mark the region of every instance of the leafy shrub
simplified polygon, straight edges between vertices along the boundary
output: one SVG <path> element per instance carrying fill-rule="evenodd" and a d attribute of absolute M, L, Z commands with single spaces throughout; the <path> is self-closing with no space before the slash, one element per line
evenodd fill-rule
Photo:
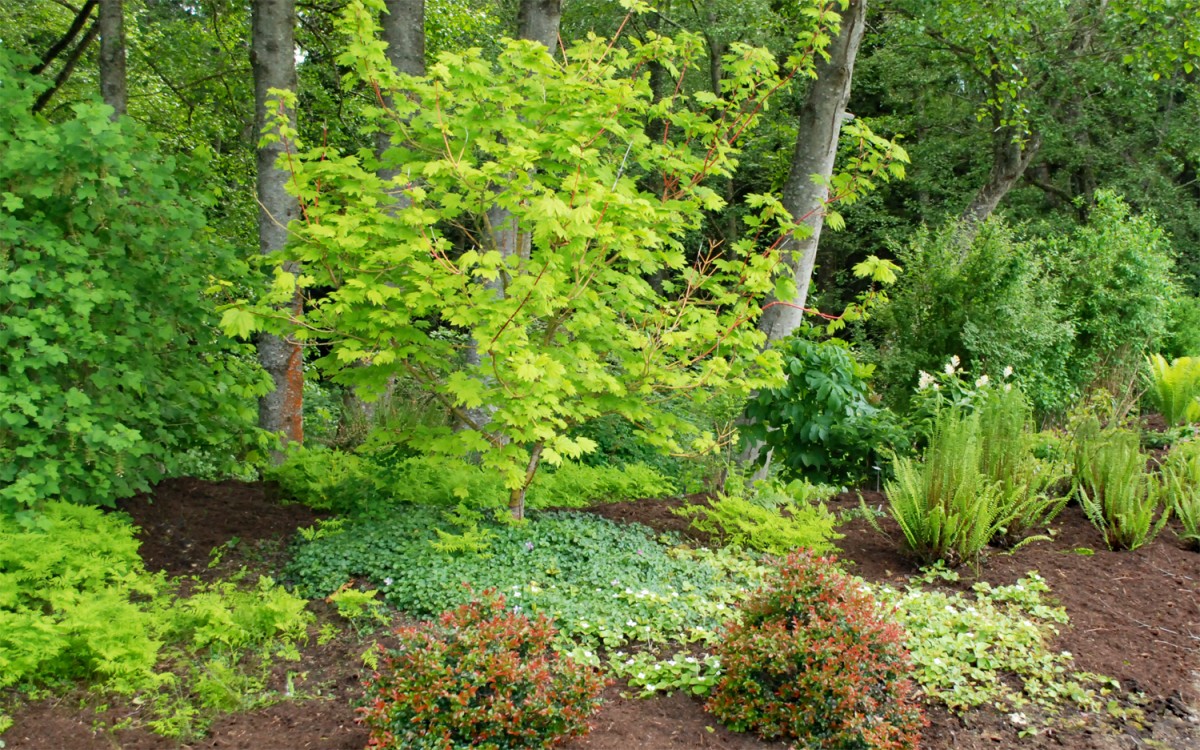
<path fill-rule="evenodd" d="M 863 585 L 836 569 L 831 560 L 796 552 L 774 573 L 763 588 L 741 607 L 742 622 L 730 626 L 716 652 L 726 673 L 715 686 L 706 708 L 736 731 L 752 730 L 764 737 L 795 739 L 807 747 L 831 750 L 916 748 L 924 720 L 908 676 L 910 665 L 902 643 L 903 633 L 879 608 Z"/>
<path fill-rule="evenodd" d="M 522 525 L 480 522 L 491 534 L 486 555 L 440 553 L 429 544 L 446 520 L 437 508 L 405 507 L 386 518 L 364 520 L 299 547 L 285 575 L 304 596 L 327 596 L 352 579 L 371 582 L 389 604 L 416 616 L 432 616 L 470 600 L 469 589 L 497 588 L 526 611 L 549 615 L 572 646 L 618 648 L 630 642 L 708 642 L 729 616 L 733 605 L 761 580 L 763 567 L 739 554 L 670 547 L 654 539 L 649 529 L 573 513 L 536 513 Z"/>
<path fill-rule="evenodd" d="M 982 472 L 998 485 L 999 513 L 1006 521 L 994 540 L 1002 546 L 1009 547 L 1020 544 L 1030 531 L 1048 523 L 1061 512 L 1068 498 L 1067 493 L 1057 494 L 1054 489 L 1068 476 L 1064 462 L 1041 459 L 1033 453 L 1033 432 L 1030 406 L 1019 388 L 1006 387 L 992 390 L 980 409 L 980 459 Z"/>
<path fill-rule="evenodd" d="M 302 601 L 263 576 L 250 588 L 232 581 L 194 587 L 189 597 L 177 598 L 165 576 L 145 572 L 131 526 L 117 515 L 106 515 L 93 508 L 52 501 L 38 518 L 38 528 L 25 528 L 10 517 L 0 515 L 0 688 L 47 685 L 80 679 L 102 692 L 148 696 L 147 723 L 156 731 L 186 738 L 199 729 L 218 705 L 208 705 L 202 693 L 200 707 L 188 703 L 187 690 L 219 673 L 228 675 L 242 655 L 294 650 L 293 643 L 304 636 L 310 618 Z M 181 687 L 177 676 L 160 668 L 168 662 L 190 666 Z"/>
<path fill-rule="evenodd" d="M 386 651 L 379 669 L 368 682 L 364 708 L 360 708 L 360 720 L 371 730 L 371 746 L 386 749 L 417 748 L 452 750 L 475 747 L 509 750 L 549 747 L 588 731 L 587 717 L 597 709 L 605 681 L 595 670 L 580 665 L 550 649 L 556 633 L 550 621 L 541 615 L 533 619 L 507 609 L 505 597 L 486 591 L 483 600 L 470 602 L 443 614 L 437 623 L 399 628 L 395 633 L 397 646 Z"/>
<path fill-rule="evenodd" d="M 1200 297 L 1179 294 L 1172 297 L 1168 302 L 1170 317 L 1167 334 L 1164 340 L 1162 352 L 1168 358 L 1191 356 L 1200 356 Z"/>
<path fill-rule="evenodd" d="M 1151 404 L 1163 417 L 1169 425 L 1180 425 L 1191 422 L 1200 422 L 1200 357 L 1179 357 L 1169 364 L 1161 354 L 1153 354 L 1147 358 L 1149 369 L 1149 386 L 1146 395 Z"/>
<path fill-rule="evenodd" d="M 1200 549 L 1200 442 L 1190 441 L 1178 445 L 1171 450 L 1162 466 L 1161 475 L 1164 494 L 1182 525 L 1183 529 L 1182 538 L 1194 548 Z"/>
<path fill-rule="evenodd" d="M 689 505 L 677 510 L 678 514 L 692 518 L 691 525 L 698 530 L 721 538 L 725 543 L 781 556 L 801 548 L 823 553 L 835 550 L 834 541 L 842 536 L 835 531 L 837 520 L 827 509 L 824 503 L 796 502 L 782 506 L 761 504 L 742 497 L 723 495 L 704 505 Z"/>
<path fill-rule="evenodd" d="M 1076 484 L 1081 505 L 1090 521 L 1101 531 L 1109 548 L 1133 550 L 1150 542 L 1165 525 L 1171 511 L 1167 507 L 1158 515 L 1160 490 L 1156 480 L 1146 472 L 1146 456 L 1141 452 L 1137 433 L 1127 430 L 1112 429 L 1083 437 L 1078 449 Z"/>
<path fill-rule="evenodd" d="M 995 378 L 1001 366 L 1010 366 L 1024 375 L 1022 384 L 1039 410 L 1054 410 L 1070 402 L 1077 387 L 1069 362 L 1073 329 L 1069 317 L 1060 308 L 1057 286 L 1030 243 L 1020 242 L 1003 222 L 994 218 L 983 225 L 970 244 L 965 247 L 958 227 L 952 223 L 934 232 L 921 228 L 897 252 L 898 262 L 906 269 L 888 295 L 891 301 L 879 308 L 869 324 L 880 340 L 878 352 L 879 382 L 892 404 L 906 405 L 921 372 L 936 372 L 953 354 L 962 358 L 961 366 L 979 375 L 990 371 Z"/>
<path fill-rule="evenodd" d="M 202 191 L 188 191 L 177 179 L 174 160 L 160 156 L 151 140 L 128 118 L 110 122 L 111 109 L 97 103 L 76 103 L 71 114 L 56 124 L 30 112 L 39 87 L 4 51 L 0 53 L 0 161 L 0 352 L 0 489 L 0 512 L 19 511 L 51 498 L 108 505 L 175 471 L 178 459 L 189 447 L 220 447 L 230 457 L 256 421 L 255 398 L 268 386 L 248 346 L 235 344 L 215 330 L 215 302 L 206 291 L 214 279 L 235 279 L 247 273 L 231 247 L 217 246 L 205 232 Z"/>
<path fill-rule="evenodd" d="M 380 512 L 403 502 L 450 507 L 463 503 L 474 509 L 500 508 L 508 504 L 508 492 L 499 476 L 464 461 L 443 457 L 394 456 L 385 451 L 359 453 L 325 449 L 294 448 L 282 465 L 268 469 L 264 476 L 278 483 L 287 495 L 314 508 L 345 513 Z M 539 473 L 527 496 L 531 508 L 562 507 L 583 507 L 596 503 L 672 495 L 678 488 L 669 478 L 650 467 L 639 464 L 591 466 L 567 460 L 557 467 Z"/>
<path fill-rule="evenodd" d="M 745 431 L 745 439 L 764 442 L 773 452 L 773 457 L 795 475 L 827 480 L 859 479 L 866 476 L 873 456 L 882 450 L 892 450 L 908 442 L 893 413 L 872 404 L 867 380 L 874 367 L 856 362 L 845 342 L 837 340 L 814 341 L 810 329 L 794 336 L 781 350 L 785 359 L 786 382 L 778 388 L 760 390 L 746 407 L 746 416 L 755 421 Z"/>
<path fill-rule="evenodd" d="M 1004 514 L 1000 485 L 982 470 L 982 447 L 978 414 L 965 415 L 957 409 L 946 409 L 936 420 L 930 442 L 922 460 L 900 457 L 894 462 L 894 478 L 886 482 L 885 487 L 891 513 L 900 526 L 909 547 L 922 562 L 944 561 L 952 566 L 975 560 L 988 543 L 1011 519 Z"/>

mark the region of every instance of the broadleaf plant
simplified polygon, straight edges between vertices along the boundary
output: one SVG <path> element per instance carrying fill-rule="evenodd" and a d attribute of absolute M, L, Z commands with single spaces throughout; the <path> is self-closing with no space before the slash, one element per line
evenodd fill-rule
<path fill-rule="evenodd" d="M 486 61 L 478 50 L 441 54 L 422 78 L 401 76 L 387 62 L 374 34 L 380 0 L 357 0 L 348 4 L 341 27 L 353 39 L 340 62 L 381 95 L 369 118 L 395 144 L 381 155 L 301 148 L 284 122 L 271 123 L 289 143 L 285 163 L 303 208 L 288 255 L 304 266 L 298 284 L 325 292 L 300 314 L 259 311 L 289 333 L 330 346 L 321 366 L 364 391 L 381 391 L 392 376 L 405 375 L 434 393 L 458 425 L 418 427 L 401 438 L 432 454 L 478 457 L 484 467 L 503 475 L 514 516 L 523 515 L 525 493 L 542 459 L 554 464 L 592 450 L 591 440 L 569 436 L 570 427 L 603 414 L 618 414 L 639 426 L 639 434 L 662 450 L 683 450 L 681 419 L 658 405 L 667 398 L 707 398 L 715 388 L 745 394 L 778 381 L 778 354 L 761 351 L 762 336 L 753 326 L 761 299 L 771 290 L 779 243 L 797 226 L 774 197 L 751 196 L 747 233 L 727 246 L 694 242 L 704 212 L 722 209 L 725 201 L 706 181 L 734 171 L 739 141 L 749 132 L 768 96 L 794 74 L 809 75 L 837 14 L 818 14 L 783 78 L 770 52 L 745 46 L 731 47 L 723 98 L 689 93 L 685 86 L 656 101 L 647 69 L 654 62 L 682 76 L 703 52 L 702 40 L 692 34 L 621 45 L 593 37 L 566 50 L 558 63 L 543 47 L 524 41 L 504 41 L 496 61 Z M 505 230 L 518 233 L 512 245 L 496 241 Z M 650 122 L 661 123 L 661 138 L 647 136 Z M 511 217 L 493 227 L 496 207 Z M 290 279 L 280 278 L 280 293 L 290 293 Z"/>

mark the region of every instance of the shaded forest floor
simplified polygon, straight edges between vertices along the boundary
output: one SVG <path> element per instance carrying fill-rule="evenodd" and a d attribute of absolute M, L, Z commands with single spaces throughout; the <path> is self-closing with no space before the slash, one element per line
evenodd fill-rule
<path fill-rule="evenodd" d="M 1074 654 L 1078 668 L 1120 680 L 1126 706 L 1140 709 L 1143 720 L 1119 722 L 1106 714 L 1066 715 L 1057 727 L 1023 739 L 1007 715 L 991 710 L 976 710 L 960 718 L 934 706 L 922 746 L 928 750 L 1042 748 L 1195 750 L 1200 747 L 1200 554 L 1185 550 L 1170 529 L 1152 544 L 1133 552 L 1110 553 L 1079 510 L 1072 505 L 1058 518 L 1054 539 L 1028 545 L 1013 555 L 993 554 L 978 572 L 978 578 L 997 585 L 1012 583 L 1031 570 L 1040 571 L 1072 620 L 1054 646 Z M 243 564 L 264 572 L 277 568 L 297 527 L 311 525 L 316 519 L 304 506 L 276 504 L 267 485 L 182 479 L 162 483 L 151 496 L 133 499 L 122 506 L 140 528 L 143 556 L 150 569 L 209 578 L 229 574 Z M 280 664 L 269 687 L 300 696 L 216 721 L 205 738 L 181 747 L 257 750 L 361 750 L 367 743 L 367 733 L 355 724 L 353 702 L 367 673 L 359 658 L 368 644 L 348 629 L 322 646 L 312 637 L 299 662 Z M 786 748 L 726 731 L 691 698 L 679 694 L 651 699 L 628 698 L 619 684 L 609 689 L 605 706 L 594 718 L 592 734 L 565 746 L 571 750 L 655 750 L 659 748 Z M 99 713 L 79 695 L 25 704 L 14 713 L 15 725 L 0 738 L 9 749 L 66 750 L 158 750 L 181 745 L 141 729 L 109 730 L 131 712 L 118 706 Z M 898 547 L 857 518 L 840 529 L 847 536 L 838 543 L 851 571 L 872 581 L 902 584 L 916 568 L 898 552 Z M 684 500 L 668 499 L 604 505 L 589 510 L 614 520 L 643 523 L 656 529 L 686 532 L 686 521 L 669 511 Z M 858 496 L 848 492 L 830 504 L 834 510 L 858 507 Z M 322 602 L 313 603 L 320 623 L 337 620 Z M 974 571 L 964 571 L 959 586 L 966 589 L 976 580 Z M 884 498 L 868 491 L 865 500 L 877 507 Z M 217 547 L 222 548 L 218 564 L 209 567 Z"/>

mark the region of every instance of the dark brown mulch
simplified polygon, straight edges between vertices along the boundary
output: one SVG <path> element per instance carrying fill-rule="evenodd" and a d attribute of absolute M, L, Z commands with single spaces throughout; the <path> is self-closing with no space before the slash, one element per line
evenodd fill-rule
<path fill-rule="evenodd" d="M 1033 543 L 1011 556 L 994 552 L 981 568 L 980 577 L 994 583 L 1011 583 L 1030 570 L 1040 570 L 1073 620 L 1056 645 L 1075 654 L 1079 667 L 1117 677 L 1127 688 L 1145 691 L 1145 726 L 1118 726 L 1102 718 L 1078 716 L 1079 728 L 1048 731 L 1035 738 L 1020 738 L 1008 718 L 993 711 L 978 711 L 961 718 L 933 708 L 922 746 L 930 750 L 1056 748 L 1071 750 L 1123 750 L 1127 748 L 1200 749 L 1200 725 L 1194 710 L 1200 702 L 1200 554 L 1184 550 L 1170 529 L 1155 543 L 1135 552 L 1109 552 L 1078 510 L 1069 507 L 1057 524 L 1053 541 Z M 174 575 L 214 575 L 208 568 L 211 548 L 225 544 L 221 572 L 245 562 L 269 568 L 284 554 L 284 542 L 297 527 L 314 523 L 314 514 L 299 506 L 279 506 L 262 484 L 176 480 L 159 485 L 152 498 L 140 498 L 123 505 L 140 528 L 147 565 Z M 311 641 L 300 664 L 282 666 L 274 685 L 281 688 L 287 668 L 308 700 L 288 702 L 219 720 L 203 740 L 182 747 L 211 748 L 348 750 L 366 745 L 366 734 L 354 724 L 353 702 L 365 672 L 359 660 L 364 644 L 347 634 L 321 647 Z M 681 695 L 645 700 L 622 697 L 620 686 L 611 688 L 591 734 L 566 746 L 571 750 L 653 750 L 672 747 L 705 747 L 741 749 L 785 747 L 726 731 L 707 715 L 698 701 Z M 104 731 L 96 722 L 116 723 L 122 716 L 118 708 L 98 716 L 76 698 L 24 704 L 15 714 L 16 725 L 2 736 L 8 747 L 51 750 L 164 750 L 181 746 L 142 730 Z M 898 552 L 899 529 L 885 519 L 892 541 L 873 531 L 857 517 L 842 529 L 846 536 L 839 544 L 853 571 L 871 580 L 901 583 L 916 567 Z M 670 512 L 686 500 L 667 499 L 600 506 L 592 511 L 621 522 L 636 522 L 693 537 L 684 519 Z M 830 503 L 833 510 L 858 508 L 858 495 L 849 492 Z M 882 495 L 866 491 L 863 498 L 874 507 L 883 502 Z M 969 586 L 974 575 L 967 569 L 961 586 Z"/>

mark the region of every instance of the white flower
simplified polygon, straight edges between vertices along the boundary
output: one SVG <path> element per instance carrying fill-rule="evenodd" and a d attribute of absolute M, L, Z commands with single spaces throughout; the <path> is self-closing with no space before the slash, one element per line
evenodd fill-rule
<path fill-rule="evenodd" d="M 625 624 L 629 627 L 636 627 L 636 623 L 634 620 L 630 619 Z"/>
<path fill-rule="evenodd" d="M 935 384 L 934 376 L 923 370 L 919 372 L 918 390 L 924 390 Z"/>
<path fill-rule="evenodd" d="M 647 684 L 644 689 L 650 692 L 653 692 L 657 690 L 656 686 L 652 684 Z"/>
<path fill-rule="evenodd" d="M 945 365 L 944 370 L 946 374 L 951 375 L 955 374 L 960 364 L 960 360 L 957 355 L 953 355 L 948 363 Z"/>
<path fill-rule="evenodd" d="M 514 599 L 515 598 L 520 598 L 521 596 L 521 592 L 516 590 L 513 594 Z"/>
<path fill-rule="evenodd" d="M 645 679 L 646 675 L 644 672 L 639 672 L 636 676 L 638 680 Z"/>
<path fill-rule="evenodd" d="M 389 586 L 393 585 L 393 578 L 387 576 L 384 580 L 384 585 Z"/>
<path fill-rule="evenodd" d="M 982 374 L 975 382 L 976 387 L 983 387 L 987 385 L 989 381 L 989 377 L 985 374 Z"/>
<path fill-rule="evenodd" d="M 686 663 L 694 664 L 698 661 L 693 657 L 690 656 L 685 659 Z"/>
<path fill-rule="evenodd" d="M 1012 384 L 1010 383 L 1005 383 L 1004 387 L 1004 391 L 1006 392 L 1010 392 L 1012 388 Z"/>
<path fill-rule="evenodd" d="M 1011 366 L 1005 366 L 1003 373 L 1003 377 L 1006 378 L 1011 377 L 1014 371 Z"/>

